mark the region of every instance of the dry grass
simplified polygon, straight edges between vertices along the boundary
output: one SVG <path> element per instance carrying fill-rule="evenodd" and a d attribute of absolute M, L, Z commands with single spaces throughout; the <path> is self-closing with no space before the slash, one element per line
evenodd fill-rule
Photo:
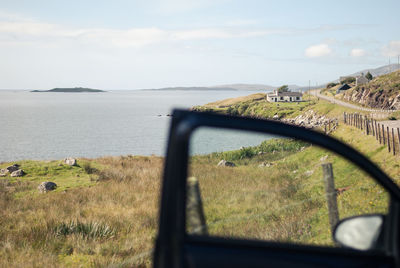
<path fill-rule="evenodd" d="M 250 101 L 254 101 L 258 100 L 265 99 L 266 95 L 267 94 L 261 93 L 257 93 L 255 94 L 251 94 L 251 95 L 234 98 L 231 98 L 206 104 L 204 105 L 205 107 L 214 108 L 219 108 L 231 106 L 242 102 Z"/>
<path fill-rule="evenodd" d="M 72 266 L 89 267 L 123 263 L 122 267 L 141 266 L 149 266 L 151 261 L 150 256 L 129 261 L 132 257 L 152 249 L 157 228 L 158 196 L 159 190 L 162 159 L 158 157 L 111 157 L 94 160 L 94 164 L 100 165 L 102 169 L 98 176 L 104 179 L 90 187 L 72 189 L 65 192 L 52 192 L 45 194 L 29 194 L 16 198 L 6 187 L 25 187 L 23 179 L 17 184 L 2 180 L 0 199 L 0 206 L 3 208 L 0 215 L 0 267 L 49 267 Z M 61 236 L 57 231 L 60 227 L 71 226 L 70 231 Z M 85 236 L 80 229 L 88 228 L 89 235 Z M 107 228 L 111 228 L 112 232 L 108 233 Z M 71 224 L 79 222 L 80 226 Z"/>
<path fill-rule="evenodd" d="M 206 220 L 210 235 L 228 237 L 248 238 L 284 242 L 318 245 L 335 246 L 331 238 L 321 164 L 325 161 L 333 163 L 336 187 L 349 187 L 347 191 L 338 196 L 338 205 L 341 218 L 366 213 L 387 213 L 388 196 L 372 179 L 344 159 L 317 147 L 312 146 L 301 150 L 296 150 L 282 154 L 278 158 L 270 153 L 255 156 L 251 156 L 251 160 L 247 159 L 236 160 L 234 168 L 216 166 L 220 159 L 207 156 L 196 156 L 192 158 L 190 175 L 198 178 L 202 194 Z M 259 168 L 259 164 L 266 161 L 273 165 Z M 320 161 L 326 156 L 326 160 Z"/>

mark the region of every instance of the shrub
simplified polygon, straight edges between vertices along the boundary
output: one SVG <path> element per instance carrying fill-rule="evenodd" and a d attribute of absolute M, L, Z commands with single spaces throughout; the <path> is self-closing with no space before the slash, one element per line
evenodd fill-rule
<path fill-rule="evenodd" d="M 289 90 L 288 85 L 283 85 L 277 89 L 279 93 L 280 92 L 288 92 Z"/>
<path fill-rule="evenodd" d="M 95 222 L 83 223 L 77 220 L 75 221 L 71 221 L 66 223 L 64 222 L 57 225 L 54 229 L 54 234 L 57 236 L 67 236 L 73 234 L 81 235 L 83 238 L 100 239 L 110 238 L 114 236 L 116 232 L 114 228 L 112 228 L 106 224 Z"/>
<path fill-rule="evenodd" d="M 355 80 L 355 77 L 348 77 L 346 78 L 341 81 L 340 80 L 341 84 L 349 84 L 355 82 L 356 78 Z"/>
<path fill-rule="evenodd" d="M 331 82 L 332 83 L 328 83 L 326 87 L 328 88 L 328 89 L 333 87 L 339 84 L 335 83 Z"/>
<path fill-rule="evenodd" d="M 369 81 L 373 79 L 373 77 L 371 73 L 369 71 L 365 76 Z"/>
<path fill-rule="evenodd" d="M 236 106 L 230 106 L 229 108 L 228 106 L 227 113 L 229 115 L 235 115 L 233 116 L 239 115 L 239 114 L 238 110 Z"/>
<path fill-rule="evenodd" d="M 85 163 L 83 166 L 84 171 L 88 174 L 94 174 L 98 172 L 98 170 L 97 169 L 92 167 L 90 163 Z"/>
<path fill-rule="evenodd" d="M 266 153 L 277 152 L 294 152 L 298 151 L 303 147 L 309 146 L 309 144 L 304 142 L 290 139 L 285 139 L 272 139 L 264 141 L 258 146 L 246 147 L 242 148 L 238 150 L 228 151 L 217 153 L 213 153 L 213 156 L 217 158 L 222 158 L 229 161 L 233 161 L 238 160 L 247 159 L 251 158 L 255 156 L 260 152 Z"/>
<path fill-rule="evenodd" d="M 243 115 L 249 106 L 249 105 L 245 103 L 241 105 L 240 105 L 238 109 L 238 111 L 239 115 Z"/>

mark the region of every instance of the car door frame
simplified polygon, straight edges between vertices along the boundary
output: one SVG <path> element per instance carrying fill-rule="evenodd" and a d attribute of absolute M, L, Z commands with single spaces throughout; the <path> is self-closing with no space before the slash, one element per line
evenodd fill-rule
<path fill-rule="evenodd" d="M 159 227 L 153 262 L 155 268 L 168 267 L 246 267 L 291 267 L 295 265 L 299 267 L 394 267 L 399 265 L 398 254 L 399 233 L 395 227 L 399 227 L 400 189 L 388 176 L 373 163 L 360 153 L 349 146 L 329 136 L 301 127 L 285 124 L 278 121 L 239 117 L 183 110 L 174 110 L 171 123 L 163 179 L 159 219 Z M 316 144 L 340 155 L 352 162 L 369 174 L 389 193 L 390 197 L 389 213 L 386 217 L 383 230 L 385 251 L 359 251 L 342 248 L 333 248 L 239 239 L 230 239 L 215 237 L 187 235 L 185 227 L 186 199 L 186 185 L 188 166 L 190 137 L 193 131 L 200 127 L 212 127 L 236 130 L 245 130 L 289 137 Z"/>

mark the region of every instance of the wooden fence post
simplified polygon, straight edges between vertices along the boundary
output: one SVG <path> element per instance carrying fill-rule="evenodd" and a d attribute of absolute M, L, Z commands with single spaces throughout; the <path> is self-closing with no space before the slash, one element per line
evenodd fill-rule
<path fill-rule="evenodd" d="M 323 174 L 323 178 L 325 186 L 326 198 L 328 207 L 329 215 L 329 222 L 330 224 L 332 234 L 334 229 L 334 228 L 339 220 L 339 215 L 337 205 L 336 190 L 335 190 L 333 173 L 332 168 L 332 164 L 330 163 L 324 163 L 326 164 L 322 164 Z"/>
<path fill-rule="evenodd" d="M 400 129 L 398 128 L 397 127 L 397 132 L 399 144 L 399 154 L 400 152 Z"/>
<path fill-rule="evenodd" d="M 387 125 L 387 139 L 388 151 L 390 154 L 391 150 L 390 137 L 390 135 L 389 128 Z"/>
<path fill-rule="evenodd" d="M 372 134 L 375 138 L 375 132 L 374 123 L 374 119 L 371 119 L 371 126 L 372 130 Z"/>
<path fill-rule="evenodd" d="M 356 114 L 356 127 L 359 128 L 360 126 L 360 121 L 359 116 L 360 115 Z"/>
<path fill-rule="evenodd" d="M 190 233 L 195 234 L 205 235 L 208 233 L 203 208 L 200 191 L 198 180 L 194 177 L 190 177 L 187 181 L 187 205 L 186 209 L 188 230 Z"/>
<path fill-rule="evenodd" d="M 383 145 L 387 144 L 386 143 L 385 136 L 385 131 L 384 133 L 385 129 L 384 131 L 384 125 L 382 125 L 382 135 Z"/>
<path fill-rule="evenodd" d="M 378 122 L 377 127 L 377 129 L 379 138 L 379 142 L 381 145 L 381 132 L 380 125 Z"/>
<path fill-rule="evenodd" d="M 354 127 L 358 128 L 357 127 L 357 115 L 355 112 L 354 117 Z"/>
<path fill-rule="evenodd" d="M 394 130 L 392 127 L 392 147 L 393 155 L 396 155 L 396 151 L 395 140 Z"/>

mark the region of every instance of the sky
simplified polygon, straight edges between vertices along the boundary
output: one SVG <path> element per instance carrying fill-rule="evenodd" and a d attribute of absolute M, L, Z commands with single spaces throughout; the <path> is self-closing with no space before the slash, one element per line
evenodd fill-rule
<path fill-rule="evenodd" d="M 237 83 L 264 84 L 277 86 L 285 84 L 312 85 L 328 82 L 358 71 L 397 62 L 400 51 L 400 0 L 367 1 L 315 0 L 244 1 L 226 0 L 112 0 L 71 0 L 67 1 L 53 0 L 0 0 L 0 89 L 50 89 L 56 87 L 86 87 L 104 89 L 137 89 L 182 86 L 208 86 Z"/>

